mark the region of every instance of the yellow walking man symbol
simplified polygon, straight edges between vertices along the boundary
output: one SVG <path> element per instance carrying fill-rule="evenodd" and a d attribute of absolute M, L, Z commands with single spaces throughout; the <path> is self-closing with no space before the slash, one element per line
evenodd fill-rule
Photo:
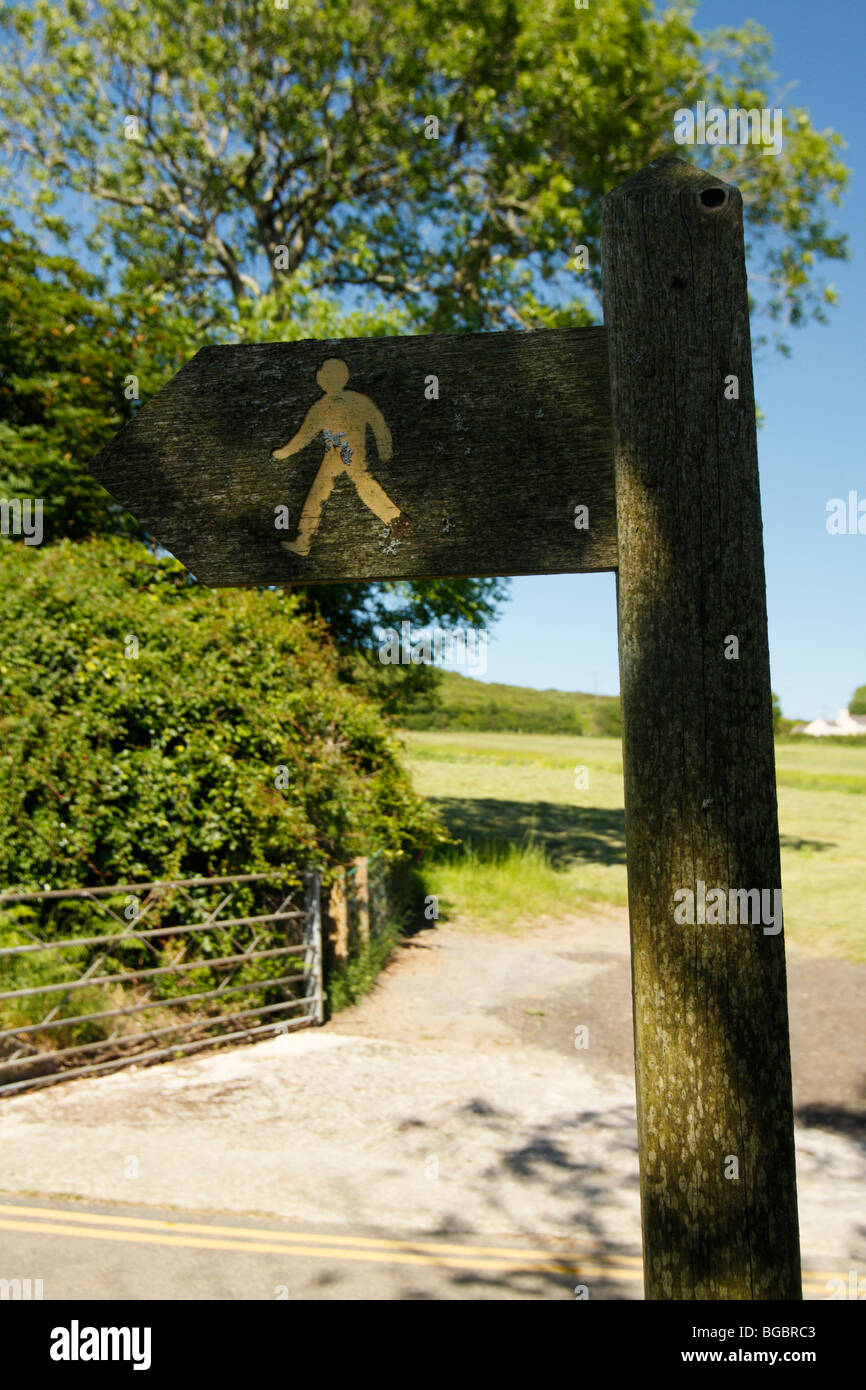
<path fill-rule="evenodd" d="M 386 524 L 397 539 L 402 539 L 410 520 L 392 501 L 368 471 L 366 456 L 366 433 L 368 425 L 374 433 L 380 459 L 387 462 L 393 454 L 391 434 L 382 414 L 372 400 L 360 393 L 343 389 L 349 377 L 348 365 L 341 359 L 328 359 L 321 366 L 315 378 L 325 394 L 311 406 L 299 430 L 287 444 L 272 452 L 271 458 L 282 459 L 300 451 L 322 432 L 325 438 L 325 454 L 303 507 L 295 541 L 281 541 L 282 547 L 301 556 L 309 555 L 312 538 L 320 522 L 324 504 L 330 495 L 339 476 L 343 473 L 352 481 L 360 498 L 370 510 Z"/>

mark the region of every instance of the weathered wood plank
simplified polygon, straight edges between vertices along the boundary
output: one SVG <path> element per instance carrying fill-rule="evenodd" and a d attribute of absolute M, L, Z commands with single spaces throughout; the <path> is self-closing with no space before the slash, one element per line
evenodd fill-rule
<path fill-rule="evenodd" d="M 90 467 L 105 488 L 201 581 L 213 587 L 440 576 L 472 576 L 610 570 L 616 566 L 616 530 L 606 338 L 603 328 L 205 347 L 104 449 Z M 284 541 L 296 542 L 299 524 L 309 555 L 285 549 Z M 325 389 L 316 377 L 329 358 L 347 365 L 327 368 Z M 293 441 L 298 451 L 280 460 L 271 455 Z M 576 528 L 579 506 L 588 507 L 588 528 Z M 428 399 L 431 376 L 438 379 L 439 399 Z M 316 498 L 332 488 L 315 520 Z"/>
<path fill-rule="evenodd" d="M 366 949 L 370 942 L 369 864 L 367 856 L 360 856 L 353 859 L 354 873 L 354 893 L 357 905 L 358 927 L 359 942 L 362 949 Z"/>
<path fill-rule="evenodd" d="M 327 924 L 327 941 L 331 966 L 343 966 L 348 961 L 349 951 L 348 911 L 345 871 L 340 871 L 330 888 L 326 918 Z"/>
<path fill-rule="evenodd" d="M 647 1298 L 657 1299 L 798 1299 L 800 1288 L 791 1080 L 783 935 L 772 922 L 731 924 L 727 897 L 726 924 L 703 923 L 697 901 L 692 924 L 675 918 L 678 890 L 778 890 L 781 886 L 761 519 L 741 199 L 737 190 L 679 160 L 650 167 L 606 196 L 603 213 L 603 286 L 610 350 L 619 533 L 618 603 L 641 1182 Z M 732 396 L 731 375 L 738 377 L 739 399 Z"/>

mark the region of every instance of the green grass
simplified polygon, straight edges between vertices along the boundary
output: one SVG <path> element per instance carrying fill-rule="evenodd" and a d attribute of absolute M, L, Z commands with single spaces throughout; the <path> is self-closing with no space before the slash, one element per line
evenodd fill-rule
<path fill-rule="evenodd" d="M 517 930 L 544 916 L 562 917 L 599 903 L 623 907 L 627 902 L 621 749 L 619 739 L 452 731 L 405 731 L 408 761 L 416 789 L 432 801 L 459 844 L 441 852 L 427 870 L 428 891 L 438 893 L 443 917 L 454 916 L 479 929 Z M 847 744 L 782 740 L 776 750 L 786 934 L 791 941 L 811 951 L 866 962 L 866 916 L 862 907 L 866 867 L 866 742 Z M 575 767 L 586 767 L 589 786 L 575 786 Z"/>
<path fill-rule="evenodd" d="M 471 847 L 438 860 L 431 874 L 431 890 L 439 893 L 441 914 L 446 918 L 458 914 L 474 925 L 491 927 L 505 931 L 517 931 L 543 917 L 568 915 L 578 907 L 588 907 L 602 901 L 626 904 L 624 876 L 620 885 L 596 866 L 556 868 L 540 843 L 531 842 L 520 845 L 485 846 L 480 849 Z"/>

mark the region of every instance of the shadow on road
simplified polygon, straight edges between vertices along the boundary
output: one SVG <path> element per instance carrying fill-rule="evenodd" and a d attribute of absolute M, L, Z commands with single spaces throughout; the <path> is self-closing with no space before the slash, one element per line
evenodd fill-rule
<path fill-rule="evenodd" d="M 808 1103 L 794 1110 L 796 1121 L 805 1128 L 810 1128 L 842 1134 L 853 1140 L 866 1152 L 866 1109 L 857 1109 L 850 1107 L 820 1103 Z"/>
<path fill-rule="evenodd" d="M 516 1297 L 569 1296 L 593 1299 L 643 1299 L 642 1270 L 635 1253 L 640 1237 L 639 1224 L 628 1243 L 611 1233 L 623 1229 L 625 1212 L 630 1227 L 634 1198 L 626 1205 L 623 1195 L 636 1193 L 639 1184 L 634 1109 L 629 1105 L 583 1110 L 566 1122 L 538 1123 L 515 1144 L 513 1115 L 497 1110 L 485 1100 L 473 1099 L 462 1107 L 464 1114 L 485 1127 L 498 1140 L 498 1159 L 481 1174 L 478 1196 L 487 1213 L 496 1216 L 496 1227 L 517 1243 L 516 1250 L 549 1250 L 549 1258 L 534 1257 L 542 1269 L 454 1269 L 446 1272 L 456 1298 L 510 1296 Z M 503 1194 L 502 1177 L 519 1180 L 521 1187 L 532 1190 L 532 1210 L 536 1215 L 547 1210 L 567 1211 L 560 1237 L 540 1239 Z M 457 1238 L 468 1246 L 501 1247 L 502 1241 L 474 1231 L 459 1211 L 447 1214 L 424 1238 Z M 593 1161 L 576 1160 L 569 1151 L 568 1134 L 590 1132 L 602 1137 Z M 404 1299 L 429 1298 L 430 1294 L 411 1286 L 400 1296 Z M 576 1285 L 587 1291 L 577 1295 Z"/>

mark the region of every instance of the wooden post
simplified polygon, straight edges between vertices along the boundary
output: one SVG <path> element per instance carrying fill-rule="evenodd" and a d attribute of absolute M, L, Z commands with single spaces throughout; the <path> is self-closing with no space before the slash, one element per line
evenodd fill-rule
<path fill-rule="evenodd" d="M 801 1294 L 785 966 L 783 936 L 765 917 L 776 895 L 764 898 L 763 925 L 731 924 L 730 893 L 726 899 L 727 924 L 702 921 L 701 888 L 777 890 L 781 885 L 759 487 L 741 199 L 737 190 L 679 160 L 661 160 L 608 194 L 603 206 L 603 287 L 611 376 L 618 524 L 618 602 L 638 1115 L 646 1292 L 649 1299 L 799 1299 Z M 678 889 L 695 893 L 695 925 L 681 921 L 689 902 Z"/>
<path fill-rule="evenodd" d="M 355 871 L 355 889 L 358 908 L 358 932 L 360 949 L 365 950 L 369 947 L 370 933 L 368 862 L 367 857 L 356 857 L 353 862 Z"/>
<path fill-rule="evenodd" d="M 330 952 L 333 963 L 337 965 L 344 965 L 348 959 L 348 921 L 345 872 L 341 871 L 332 884 L 329 895 L 328 914 L 328 931 Z"/>
<path fill-rule="evenodd" d="M 312 964 L 307 989 L 308 996 L 312 996 L 310 1020 L 319 1025 L 323 1024 L 325 1016 L 324 1007 L 325 1003 L 321 909 L 321 870 L 315 868 L 308 877 L 305 889 L 305 920 L 304 939 L 312 954 Z"/>

